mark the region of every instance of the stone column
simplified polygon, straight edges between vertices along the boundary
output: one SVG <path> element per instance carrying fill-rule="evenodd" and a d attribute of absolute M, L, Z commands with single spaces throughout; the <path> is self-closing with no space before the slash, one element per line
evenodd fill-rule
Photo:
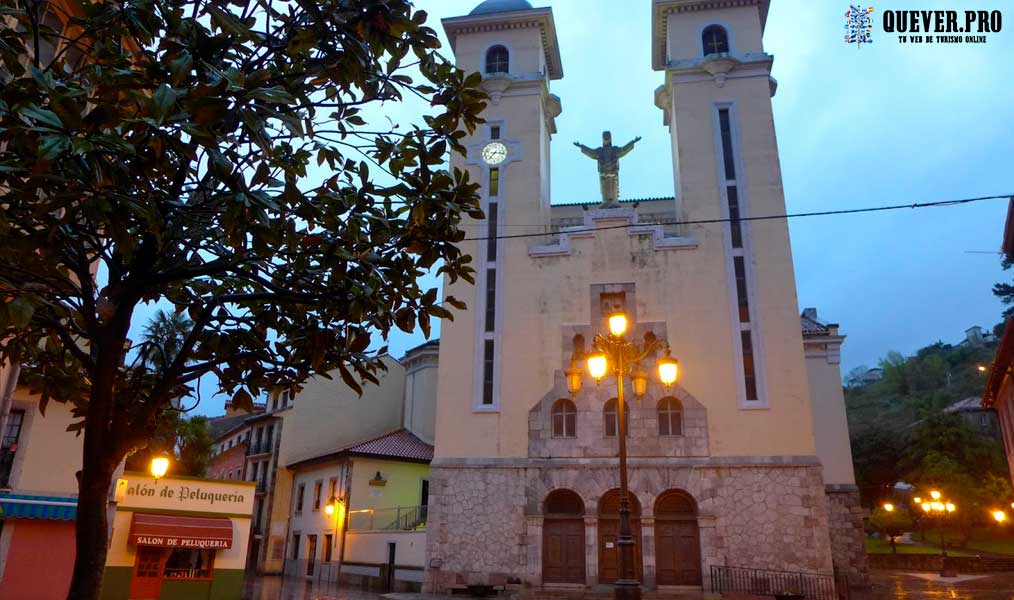
<path fill-rule="evenodd" d="M 719 539 L 717 527 L 717 518 L 713 515 L 699 515 L 697 520 L 699 531 L 702 571 L 702 587 L 706 591 L 711 590 L 710 574 L 710 566 L 724 564 L 724 557 L 719 555 Z"/>
<path fill-rule="evenodd" d="M 655 521 L 654 517 L 642 517 L 641 522 L 641 531 L 643 546 L 641 550 L 642 554 L 643 570 L 643 579 L 642 583 L 644 588 L 649 590 L 657 588 L 654 528 Z"/>
<path fill-rule="evenodd" d="M 523 554 L 527 559 L 524 571 L 529 585 L 538 587 L 542 585 L 542 534 L 544 519 L 543 515 L 526 515 L 526 534 L 525 538 L 527 547 L 523 549 Z"/>
<path fill-rule="evenodd" d="M 584 516 L 586 543 L 586 558 L 585 562 L 586 574 L 586 584 L 590 586 L 598 584 L 598 539 L 597 516 Z"/>

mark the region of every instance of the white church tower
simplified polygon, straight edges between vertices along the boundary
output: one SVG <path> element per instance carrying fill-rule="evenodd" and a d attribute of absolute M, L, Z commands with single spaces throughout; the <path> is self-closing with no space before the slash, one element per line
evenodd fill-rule
<path fill-rule="evenodd" d="M 749 216 L 785 213 L 771 103 L 771 58 L 761 43 L 768 0 L 652 0 L 652 67 L 664 73 L 664 84 L 654 95 L 673 137 L 674 196 L 605 206 L 595 197 L 580 206 L 550 205 L 550 142 L 561 107 L 549 84 L 563 76 L 552 10 L 521 0 L 485 0 L 468 15 L 442 21 L 460 68 L 480 72 L 491 100 L 484 116 L 488 123 L 465 140 L 470 154 L 451 161 L 481 183 L 486 220 L 468 224 L 474 240 L 461 243 L 479 271 L 476 284 L 445 284 L 445 293 L 465 301 L 469 309 L 442 324 L 434 460 L 431 466 L 426 588 L 437 593 L 468 585 L 610 585 L 618 579 L 617 381 L 608 377 L 597 386 L 587 375 L 579 392 L 569 391 L 564 371 L 580 361 L 611 310 L 622 309 L 630 316 L 630 336 L 666 339 L 681 364 L 681 380 L 669 390 L 652 378 L 641 397 L 627 399 L 629 471 L 637 576 L 646 590 L 676 586 L 707 587 L 712 568 L 738 567 L 796 572 L 827 581 L 855 547 L 862 551 L 862 526 L 850 465 L 837 361 L 842 336 L 812 315 L 804 348 L 787 225 L 784 221 L 735 221 Z M 724 220 L 676 227 L 656 222 Z M 645 90 L 645 105 L 628 110 L 650 110 L 651 90 Z M 633 154 L 628 160 L 665 160 Z"/>

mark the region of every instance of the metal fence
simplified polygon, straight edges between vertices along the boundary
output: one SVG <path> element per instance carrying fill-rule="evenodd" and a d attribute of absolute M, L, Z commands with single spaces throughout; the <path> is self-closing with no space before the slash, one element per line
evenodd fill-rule
<path fill-rule="evenodd" d="M 734 592 L 790 598 L 805 598 L 811 600 L 836 600 L 834 576 L 828 575 L 713 565 L 710 570 L 712 591 L 717 593 Z"/>
<path fill-rule="evenodd" d="M 415 506 L 411 507 L 397 507 L 391 508 L 355 510 L 349 511 L 349 519 L 348 532 L 397 530 L 406 531 L 421 530 L 425 529 L 428 510 L 428 506 Z"/>

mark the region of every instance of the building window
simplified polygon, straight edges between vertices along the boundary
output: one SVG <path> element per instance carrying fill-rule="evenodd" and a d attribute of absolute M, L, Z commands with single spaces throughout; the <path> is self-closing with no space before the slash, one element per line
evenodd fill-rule
<path fill-rule="evenodd" d="M 606 437 L 616 437 L 619 425 L 617 420 L 618 414 L 617 406 L 618 402 L 615 397 L 607 401 L 603 409 L 604 423 L 604 431 Z M 630 435 L 630 417 L 629 404 L 624 404 L 625 428 L 626 438 Z"/>
<path fill-rule="evenodd" d="M 738 249 L 743 248 L 742 227 L 740 220 L 740 211 L 737 186 L 731 185 L 727 187 L 727 199 L 729 212 L 731 240 L 733 248 Z"/>
<path fill-rule="evenodd" d="M 486 66 L 485 73 L 490 74 L 509 73 L 509 53 L 506 47 L 499 44 L 488 49 L 486 56 Z"/>
<path fill-rule="evenodd" d="M 187 580 L 211 580 L 213 575 L 214 550 L 201 550 L 195 549 L 173 548 L 166 561 L 163 575 L 166 579 Z"/>
<path fill-rule="evenodd" d="M 323 562 L 331 562 L 332 560 L 333 534 L 324 534 Z"/>
<path fill-rule="evenodd" d="M 658 423 L 660 436 L 682 436 L 682 406 L 676 398 L 667 397 L 660 400 L 658 406 Z"/>
<path fill-rule="evenodd" d="M 493 394 L 494 382 L 493 378 L 494 360 L 494 340 L 486 339 L 484 346 L 483 375 L 483 388 L 482 405 L 489 406 L 493 405 Z"/>
<path fill-rule="evenodd" d="M 496 298 L 496 271 L 493 269 L 488 269 L 486 279 L 485 332 L 493 332 L 495 328 Z"/>
<path fill-rule="evenodd" d="M 567 399 L 559 399 L 553 406 L 551 410 L 552 432 L 553 437 L 564 438 L 571 438 L 576 437 L 576 408 L 573 402 Z"/>
<path fill-rule="evenodd" d="M 297 513 L 302 511 L 305 491 L 305 484 L 299 484 L 297 489 L 296 504 L 296 511 Z"/>
<path fill-rule="evenodd" d="M 704 29 L 702 36 L 703 52 L 704 56 L 728 53 L 729 51 L 728 35 L 726 30 L 722 26 L 716 25 L 710 25 Z"/>
<path fill-rule="evenodd" d="M 497 245 L 498 217 L 498 202 L 490 202 L 489 204 L 487 217 L 488 221 L 487 250 L 487 258 L 489 262 L 495 262 L 497 259 Z"/>
<path fill-rule="evenodd" d="M 735 256 L 733 260 L 734 262 L 734 273 L 735 279 L 739 313 L 739 319 L 741 323 L 750 323 L 750 316 L 747 286 L 745 260 L 743 256 Z"/>
<path fill-rule="evenodd" d="M 500 177 L 500 168 L 491 168 L 489 172 L 489 178 L 488 195 L 491 197 L 499 197 Z"/>
<path fill-rule="evenodd" d="M 293 534 L 292 545 L 291 560 L 299 560 L 299 553 L 300 533 L 297 532 Z"/>
<path fill-rule="evenodd" d="M 719 112 L 719 120 L 722 149 L 722 153 L 726 180 L 734 180 L 736 179 L 731 128 L 731 118 L 729 109 L 721 109 Z"/>
<path fill-rule="evenodd" d="M 490 139 L 495 140 L 500 139 L 501 135 L 501 126 L 491 126 L 490 131 Z"/>
<path fill-rule="evenodd" d="M 274 425 L 270 424 L 267 428 L 267 432 L 265 438 L 265 447 L 264 451 L 267 453 L 272 451 L 274 435 Z"/>
<path fill-rule="evenodd" d="M 5 448 L 10 448 L 18 443 L 23 424 L 25 414 L 25 410 L 11 410 L 8 415 L 8 419 L 0 447 Z"/>
<path fill-rule="evenodd" d="M 330 503 L 332 498 L 337 498 L 337 479 L 332 477 L 329 481 L 328 503 Z"/>
<path fill-rule="evenodd" d="M 747 401 L 754 401 L 758 400 L 752 338 L 750 331 L 742 331 L 741 335 L 746 396 Z"/>
<path fill-rule="evenodd" d="M 320 507 L 321 503 L 321 499 L 323 482 L 322 480 L 317 480 L 314 485 L 313 508 L 314 511 L 318 511 Z"/>

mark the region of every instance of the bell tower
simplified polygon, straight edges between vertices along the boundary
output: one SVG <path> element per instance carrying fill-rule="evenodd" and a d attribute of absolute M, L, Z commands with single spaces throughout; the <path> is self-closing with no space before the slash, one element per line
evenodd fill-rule
<path fill-rule="evenodd" d="M 764 51 L 762 38 L 770 0 L 653 0 L 652 68 L 665 74 L 665 83 L 656 91 L 655 100 L 672 135 L 673 171 L 680 218 L 687 220 L 726 219 L 720 248 L 709 249 L 724 254 L 733 345 L 739 372 L 738 406 L 742 409 L 766 409 L 770 397 L 778 395 L 777 385 L 766 373 L 775 372 L 776 338 L 798 335 L 795 289 L 787 224 L 782 220 L 748 222 L 737 219 L 785 213 L 785 207 L 771 101 L 777 86 L 770 74 L 774 58 Z"/>
<path fill-rule="evenodd" d="M 501 357 L 504 353 L 503 324 L 512 318 L 505 296 L 505 282 L 511 281 L 510 269 L 527 260 L 528 240 L 497 239 L 505 233 L 549 231 L 550 223 L 550 138 L 556 130 L 555 119 L 561 112 L 560 99 L 550 93 L 550 83 L 563 75 L 552 8 L 534 8 L 525 0 L 486 0 L 465 16 L 444 19 L 442 23 L 461 70 L 482 73 L 482 86 L 490 98 L 482 117 L 487 121 L 463 141 L 468 150 L 467 157 L 452 156 L 452 167 L 468 171 L 472 180 L 480 183 L 485 220 L 467 223 L 468 238 L 481 238 L 462 242 L 462 251 L 472 256 L 477 275 L 475 285 L 445 282 L 445 293 L 465 301 L 469 310 L 442 324 L 440 364 L 454 366 L 440 369 L 438 390 L 437 455 L 462 457 L 467 451 L 496 456 L 500 434 L 497 417 L 501 409 Z M 441 426 L 458 429 L 464 426 L 483 431 L 481 439 L 489 441 L 489 448 L 466 447 L 454 441 L 455 436 L 440 436 Z M 507 224 L 526 226 L 506 228 Z"/>

